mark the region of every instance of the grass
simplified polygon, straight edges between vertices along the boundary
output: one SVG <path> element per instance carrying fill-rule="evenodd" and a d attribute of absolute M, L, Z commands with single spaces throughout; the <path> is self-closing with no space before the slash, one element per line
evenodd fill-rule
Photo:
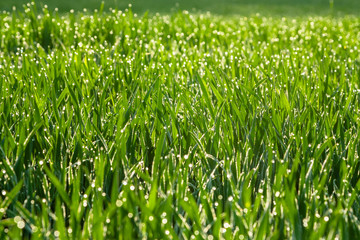
<path fill-rule="evenodd" d="M 132 10 L 86 13 L 60 13 L 44 8 L 39 12 L 31 5 L 23 11 L 0 14 L 0 87 L 0 239 L 7 239 L 89 239 L 311 239 L 347 239 L 360 237 L 360 165 L 359 159 L 360 69 L 360 18 L 348 16 L 275 18 L 256 15 L 249 17 L 225 17 L 206 14 L 190 14 L 185 11 L 150 16 L 133 14 Z"/>
<path fill-rule="evenodd" d="M 181 10 L 188 10 L 196 13 L 201 12 L 203 13 L 209 11 L 214 14 L 229 15 L 243 15 L 248 16 L 256 13 L 260 13 L 264 16 L 275 16 L 320 15 L 327 15 L 331 14 L 336 15 L 343 16 L 347 14 L 359 15 L 360 11 L 360 5 L 358 0 L 334 0 L 332 8 L 330 2 L 333 0 L 250 0 L 196 0 L 133 0 L 131 2 L 133 11 L 142 14 L 147 11 L 151 13 L 157 12 L 162 13 L 172 13 Z M 35 0 L 38 6 L 48 5 L 50 9 L 58 8 L 60 12 L 68 12 L 72 9 L 81 11 L 85 8 L 91 11 L 99 8 L 102 0 L 79 0 L 75 1 L 65 0 L 60 1 L 56 0 Z M 14 5 L 17 9 L 22 10 L 24 5 L 30 0 L 9 0 L 7 1 L 0 1 L 0 9 L 10 11 Z M 124 10 L 127 8 L 130 1 L 120 0 L 104 0 L 105 11 L 110 8 Z"/>

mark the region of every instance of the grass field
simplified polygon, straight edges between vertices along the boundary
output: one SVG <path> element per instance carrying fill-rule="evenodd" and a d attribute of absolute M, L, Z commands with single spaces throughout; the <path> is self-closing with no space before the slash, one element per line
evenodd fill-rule
<path fill-rule="evenodd" d="M 110 8 L 123 10 L 128 7 L 129 1 L 132 5 L 133 11 L 141 14 L 147 11 L 151 13 L 159 12 L 162 13 L 171 13 L 180 10 L 187 10 L 191 12 L 204 12 L 209 11 L 214 14 L 229 15 L 250 15 L 258 13 L 268 16 L 315 15 L 338 15 L 342 16 L 347 14 L 360 15 L 360 5 L 358 0 L 250 0 L 184 0 L 105 0 L 105 12 Z M 58 8 L 60 12 L 67 12 L 73 9 L 76 11 L 82 10 L 85 8 L 91 11 L 100 7 L 102 0 L 78 0 L 74 1 L 66 0 L 36 0 L 38 6 L 48 5 L 49 9 Z M 4 0 L 0 2 L 0 9 L 11 10 L 14 5 L 20 10 L 23 10 L 23 5 L 30 1 L 28 0 Z"/>
<path fill-rule="evenodd" d="M 360 164 L 359 160 L 360 88 L 360 18 L 355 16 L 303 16 L 282 18 L 257 15 L 249 17 L 191 14 L 185 11 L 154 15 L 135 15 L 131 9 L 60 14 L 45 8 L 39 12 L 32 6 L 22 11 L 0 14 L 0 72 L 0 239 L 284 239 L 360 239 Z"/>

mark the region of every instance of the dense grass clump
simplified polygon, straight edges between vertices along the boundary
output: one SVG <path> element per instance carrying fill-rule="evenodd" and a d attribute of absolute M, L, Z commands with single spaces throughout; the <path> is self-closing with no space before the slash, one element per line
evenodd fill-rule
<path fill-rule="evenodd" d="M 360 87 L 360 19 L 355 17 L 333 18 L 329 17 L 267 18 L 259 16 L 247 17 L 223 17 L 180 12 L 169 15 L 137 16 L 131 10 L 60 15 L 45 8 L 40 12 L 31 7 L 22 12 L 0 14 L 0 73 L 0 238 L 14 238 L 132 239 L 233 239 L 309 239 L 360 238 L 360 163 L 359 159 Z"/>

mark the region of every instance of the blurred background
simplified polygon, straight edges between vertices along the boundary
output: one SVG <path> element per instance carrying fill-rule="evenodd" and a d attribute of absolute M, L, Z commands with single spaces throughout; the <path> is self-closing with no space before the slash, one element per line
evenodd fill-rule
<path fill-rule="evenodd" d="M 214 14 L 229 15 L 239 14 L 244 15 L 251 15 L 257 13 L 264 15 L 325 15 L 329 14 L 342 15 L 360 15 L 360 0 L 131 0 L 104 0 L 105 10 L 110 8 L 125 9 L 131 2 L 133 11 L 140 14 L 148 11 L 151 13 L 169 13 L 180 10 L 187 10 L 193 12 L 210 12 Z M 51 9 L 58 8 L 60 12 L 66 12 L 72 9 L 76 11 L 81 11 L 85 8 L 90 11 L 100 8 L 102 0 L 34 0 L 39 8 L 46 4 Z M 23 5 L 31 0 L 0 0 L 0 10 L 5 10 L 10 11 L 14 5 L 19 10 L 23 10 Z"/>

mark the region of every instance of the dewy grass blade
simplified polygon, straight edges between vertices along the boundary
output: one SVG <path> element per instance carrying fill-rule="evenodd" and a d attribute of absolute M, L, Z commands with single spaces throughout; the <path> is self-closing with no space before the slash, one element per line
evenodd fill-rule
<path fill-rule="evenodd" d="M 6 193 L 5 199 L 0 203 L 0 209 L 2 209 L 2 211 L 0 213 L 0 219 L 2 219 L 3 215 L 4 215 L 8 208 L 12 203 L 14 201 L 16 197 L 19 193 L 23 186 L 24 181 L 22 178 L 10 192 Z"/>
<path fill-rule="evenodd" d="M 36 125 L 28 135 L 23 144 L 23 148 L 25 149 L 31 139 L 39 129 L 39 128 L 43 126 L 44 122 L 42 121 L 36 124 Z"/>
<path fill-rule="evenodd" d="M 195 75 L 196 79 L 199 83 L 200 84 L 203 96 L 204 97 L 208 108 L 213 119 L 215 118 L 215 115 L 212 103 L 210 99 L 210 96 L 208 88 L 206 84 L 201 77 L 197 74 Z"/>
<path fill-rule="evenodd" d="M 2 155 L 2 165 L 4 165 L 5 170 L 10 177 L 11 178 L 15 177 L 15 181 L 16 179 L 16 175 L 12 165 L 8 158 L 7 158 L 5 153 L 3 149 L 0 146 L 0 150 Z"/>
<path fill-rule="evenodd" d="M 54 186 L 64 202 L 67 206 L 67 207 L 71 209 L 72 208 L 71 201 L 65 190 L 60 182 L 47 166 L 44 165 L 43 167 L 46 174 L 49 178 L 51 182 Z"/>
<path fill-rule="evenodd" d="M 163 131 L 158 140 L 156 146 L 155 154 L 153 163 L 152 168 L 152 180 L 150 193 L 149 200 L 149 209 L 152 210 L 155 208 L 157 200 L 158 190 L 159 179 L 161 175 L 161 170 L 160 172 L 161 164 L 162 153 L 165 143 L 165 131 Z"/>

